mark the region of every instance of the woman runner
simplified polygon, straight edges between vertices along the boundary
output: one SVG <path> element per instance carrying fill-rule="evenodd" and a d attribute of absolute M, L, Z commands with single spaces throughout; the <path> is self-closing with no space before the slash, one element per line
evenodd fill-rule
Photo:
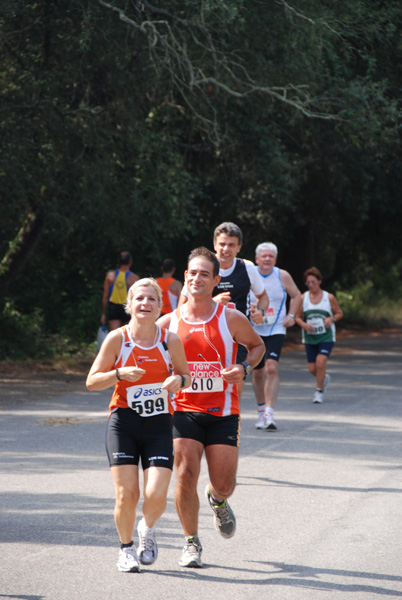
<path fill-rule="evenodd" d="M 153 278 L 144 278 L 134 283 L 128 291 L 126 310 L 131 317 L 129 324 L 109 333 L 89 372 L 86 383 L 89 390 L 104 390 L 114 385 L 106 436 L 106 448 L 114 482 L 116 498 L 114 517 L 121 544 L 117 566 L 119 571 L 130 572 L 140 572 L 140 564 L 151 565 L 157 557 L 157 546 L 155 536 L 155 524 L 165 510 L 167 493 L 173 466 L 172 415 L 173 411 L 170 395 L 191 385 L 191 378 L 181 339 L 175 334 L 155 324 L 162 306 L 161 288 Z M 144 475 L 144 500 L 142 508 L 143 517 L 139 522 L 137 529 L 139 539 L 138 552 L 133 544 L 133 535 L 136 518 L 136 510 L 140 495 L 139 480 L 139 463 L 140 457 Z"/>

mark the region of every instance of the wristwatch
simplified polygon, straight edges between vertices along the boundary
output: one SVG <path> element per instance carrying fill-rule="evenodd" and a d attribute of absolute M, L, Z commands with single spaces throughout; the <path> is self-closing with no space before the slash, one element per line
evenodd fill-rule
<path fill-rule="evenodd" d="M 246 379 L 247 375 L 249 375 L 252 371 L 252 367 L 247 362 L 243 362 L 241 363 L 245 370 L 245 374 L 244 379 Z"/>

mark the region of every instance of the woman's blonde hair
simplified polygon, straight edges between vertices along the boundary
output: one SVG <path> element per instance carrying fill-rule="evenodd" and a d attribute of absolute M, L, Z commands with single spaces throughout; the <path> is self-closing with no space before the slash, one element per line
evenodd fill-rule
<path fill-rule="evenodd" d="M 162 306 L 162 290 L 157 282 L 154 278 L 148 277 L 150 278 L 143 278 L 138 280 L 130 287 L 127 295 L 127 299 L 125 305 L 125 310 L 127 314 L 131 315 L 130 311 L 129 306 L 138 287 L 152 287 L 156 293 L 159 305 Z"/>

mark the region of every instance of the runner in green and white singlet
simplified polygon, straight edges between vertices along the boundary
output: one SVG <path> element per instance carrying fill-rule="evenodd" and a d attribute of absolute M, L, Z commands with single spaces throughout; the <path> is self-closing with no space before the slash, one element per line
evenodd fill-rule
<path fill-rule="evenodd" d="M 307 331 L 302 328 L 302 342 L 309 344 L 318 344 L 324 342 L 336 342 L 336 337 L 335 326 L 333 321 L 328 329 L 325 325 L 325 318 L 334 316 L 329 298 L 329 293 L 322 290 L 322 297 L 319 303 L 313 303 L 310 298 L 310 291 L 304 293 L 303 298 L 302 309 L 303 313 L 302 317 L 305 322 L 313 327 L 313 331 Z"/>
<path fill-rule="evenodd" d="M 326 387 L 330 381 L 330 377 L 326 372 L 326 366 L 335 341 L 335 322 L 342 318 L 343 313 L 334 295 L 321 289 L 322 276 L 319 270 L 314 266 L 304 272 L 304 282 L 309 290 L 303 294 L 302 304 L 296 315 L 296 322 L 302 329 L 302 341 L 305 345 L 308 367 L 309 371 L 316 379 L 316 388 L 312 403 L 322 403 Z"/>

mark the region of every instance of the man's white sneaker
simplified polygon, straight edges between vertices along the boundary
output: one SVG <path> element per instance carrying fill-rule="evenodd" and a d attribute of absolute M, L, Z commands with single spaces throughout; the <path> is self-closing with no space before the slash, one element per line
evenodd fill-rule
<path fill-rule="evenodd" d="M 312 403 L 323 403 L 323 392 L 315 391 L 315 392 Z"/>
<path fill-rule="evenodd" d="M 323 392 L 325 392 L 327 385 L 330 383 L 331 379 L 330 375 L 328 374 L 326 374 L 324 379 L 323 386 Z"/>
<path fill-rule="evenodd" d="M 263 412 L 259 412 L 258 419 L 255 425 L 255 428 L 258 429 L 263 429 L 264 427 L 264 414 Z"/>
<path fill-rule="evenodd" d="M 201 558 L 202 548 L 200 541 L 197 535 L 196 535 L 186 538 L 186 542 L 183 548 L 182 554 L 179 561 L 179 565 L 183 567 L 200 568 L 203 566 Z"/>
<path fill-rule="evenodd" d="M 119 557 L 117 565 L 119 571 L 124 572 L 140 572 L 140 568 L 139 563 L 136 552 L 135 546 L 133 545 L 129 547 L 121 548 L 119 552 Z"/>
<path fill-rule="evenodd" d="M 137 528 L 137 532 L 139 537 L 138 556 L 140 562 L 144 565 L 149 565 L 153 563 L 156 559 L 158 554 L 158 550 L 156 541 L 155 536 L 155 527 L 149 528 L 145 525 L 145 520 L 143 517 L 138 524 Z"/>
<path fill-rule="evenodd" d="M 272 416 L 273 415 L 265 415 L 264 422 L 264 427 L 262 427 L 266 430 L 271 430 L 269 431 L 277 430 L 277 427 Z"/>

